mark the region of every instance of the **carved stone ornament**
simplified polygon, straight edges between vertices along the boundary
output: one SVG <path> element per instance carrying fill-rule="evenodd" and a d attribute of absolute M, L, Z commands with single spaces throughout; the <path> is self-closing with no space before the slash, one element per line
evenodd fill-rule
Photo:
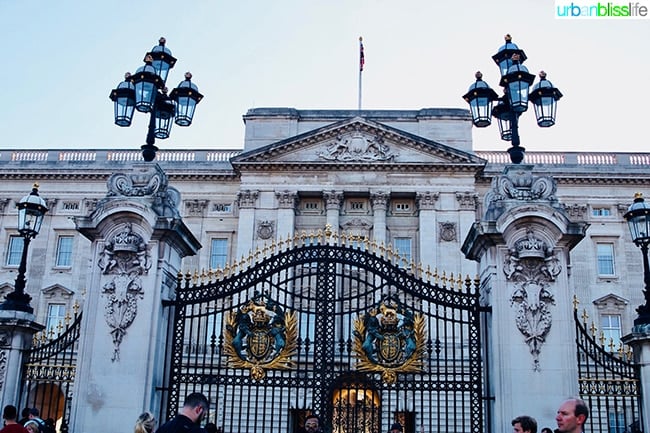
<path fill-rule="evenodd" d="M 275 222 L 267 220 L 262 220 L 257 222 L 257 234 L 259 238 L 265 240 L 269 239 L 274 236 L 275 228 Z"/>
<path fill-rule="evenodd" d="M 456 193 L 456 198 L 459 204 L 460 209 L 465 210 L 475 210 L 476 208 L 478 198 L 478 194 L 471 192 L 465 192 L 463 193 Z"/>
<path fill-rule="evenodd" d="M 456 223 L 450 222 L 439 222 L 439 238 L 443 241 L 448 242 L 457 241 L 457 236 Z"/>
<path fill-rule="evenodd" d="M 258 191 L 244 190 L 238 193 L 237 199 L 239 208 L 254 208 L 259 194 Z"/>
<path fill-rule="evenodd" d="M 521 205 L 524 201 L 542 201 L 551 206 L 557 209 L 563 209 L 555 196 L 557 186 L 555 180 L 550 176 L 534 176 L 532 172 L 534 166 L 526 165 L 521 165 L 516 167 L 512 166 L 507 167 L 503 175 L 498 176 L 493 179 L 489 192 L 485 194 L 484 205 L 486 212 L 486 219 L 491 220 L 495 220 L 510 207 Z"/>
<path fill-rule="evenodd" d="M 206 200 L 201 200 L 195 199 L 193 200 L 186 200 L 184 203 L 186 211 L 189 216 L 203 216 L 205 211 L 207 207 L 208 201 Z"/>
<path fill-rule="evenodd" d="M 151 199 L 151 207 L 157 215 L 165 217 L 180 218 L 178 207 L 180 203 L 180 193 L 174 188 L 168 186 L 168 178 L 161 168 L 156 164 L 152 165 L 148 164 L 146 165 L 136 165 L 132 171 L 128 173 L 115 173 L 107 180 L 107 187 L 108 191 L 107 195 L 98 205 L 98 210 L 107 202 L 115 198 L 128 197 L 146 197 Z"/>
<path fill-rule="evenodd" d="M 338 136 L 326 145 L 326 149 L 318 153 L 317 156 L 326 160 L 345 162 L 361 162 L 392 161 L 398 155 L 390 150 L 389 146 L 385 144 L 383 138 L 378 136 L 372 137 L 365 135 L 358 129 L 356 131 Z"/>
<path fill-rule="evenodd" d="M 555 300 L 549 289 L 550 285 L 561 271 L 560 261 L 550 247 L 543 241 L 535 237 L 533 230 L 528 228 L 526 237 L 515 242 L 514 247 L 506 255 L 504 266 L 503 270 L 508 280 L 514 282 L 516 287 L 511 297 L 511 306 L 516 309 L 516 326 L 524 337 L 533 358 L 533 371 L 540 371 L 539 358 L 540 351 L 551 328 L 552 316 L 549 306 L 555 304 Z"/>
<path fill-rule="evenodd" d="M 151 259 L 144 239 L 133 231 L 131 223 L 127 223 L 122 230 L 112 237 L 104 247 L 99 259 L 98 264 L 104 275 L 112 275 L 111 279 L 102 286 L 101 293 L 106 297 L 106 302 L 104 314 L 106 322 L 110 329 L 114 347 L 112 361 L 118 361 L 121 343 L 128 329 L 133 322 L 137 314 L 137 298 L 143 299 L 144 292 L 140 276 L 146 274 L 151 266 Z"/>
<path fill-rule="evenodd" d="M 342 192 L 338 191 L 323 191 L 323 197 L 325 201 L 326 205 L 326 209 L 335 210 L 339 209 L 343 200 L 344 196 Z"/>
<path fill-rule="evenodd" d="M 228 363 L 231 367 L 249 369 L 253 379 L 258 381 L 264 378 L 268 369 L 285 370 L 291 369 L 295 364 L 291 358 L 297 353 L 297 320 L 296 313 L 285 311 L 281 305 L 265 294 L 256 293 L 243 307 L 231 312 L 226 318 L 226 328 L 224 350 L 228 358 Z"/>
<path fill-rule="evenodd" d="M 378 192 L 376 193 L 372 193 L 370 197 L 371 202 L 374 210 L 386 210 L 387 208 L 389 196 L 385 193 Z"/>
<path fill-rule="evenodd" d="M 8 347 L 10 346 L 12 341 L 12 337 L 11 333 L 6 331 L 2 331 L 1 333 L 0 331 L 0 347 Z"/>
<path fill-rule="evenodd" d="M 417 193 L 416 197 L 416 201 L 419 209 L 424 210 L 435 210 L 435 205 L 439 197 L 439 192 L 426 192 L 424 193 Z"/>
<path fill-rule="evenodd" d="M 296 191 L 284 191 L 280 192 L 276 192 L 275 194 L 278 201 L 278 207 L 284 209 L 294 209 L 296 205 L 297 195 Z"/>
<path fill-rule="evenodd" d="M 583 204 L 576 204 L 569 205 L 565 205 L 564 208 L 568 216 L 572 219 L 578 219 L 582 220 L 586 218 L 587 214 L 587 205 Z"/>
<path fill-rule="evenodd" d="M 424 317 L 396 300 L 386 299 L 355 319 L 354 324 L 354 331 L 353 352 L 358 357 L 357 369 L 362 372 L 380 373 L 384 382 L 390 384 L 396 383 L 398 373 L 413 373 L 423 371 L 423 359 L 425 352 L 427 335 Z"/>
<path fill-rule="evenodd" d="M 346 231 L 350 231 L 361 230 L 366 231 L 370 230 L 373 226 L 372 222 L 368 220 L 363 218 L 357 217 L 350 219 L 340 225 Z"/>

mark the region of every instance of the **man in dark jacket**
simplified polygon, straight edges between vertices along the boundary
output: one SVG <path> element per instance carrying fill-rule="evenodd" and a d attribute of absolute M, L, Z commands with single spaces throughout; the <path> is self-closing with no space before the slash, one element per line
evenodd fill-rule
<path fill-rule="evenodd" d="M 186 398 L 184 402 L 183 407 L 180 412 L 176 417 L 159 427 L 156 433 L 205 433 L 205 431 L 200 425 L 201 421 L 207 413 L 209 404 L 206 396 L 200 393 L 191 393 Z"/>

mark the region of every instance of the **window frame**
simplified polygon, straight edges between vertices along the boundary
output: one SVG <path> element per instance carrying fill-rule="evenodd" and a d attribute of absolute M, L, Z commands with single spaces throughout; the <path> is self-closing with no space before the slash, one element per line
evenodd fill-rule
<path fill-rule="evenodd" d="M 5 266 L 12 267 L 19 267 L 22 259 L 22 251 L 23 253 L 25 239 L 21 236 L 17 234 L 13 234 L 9 236 L 7 246 L 7 250 L 6 255 Z M 15 263 L 11 261 L 12 257 L 17 259 Z"/>
<path fill-rule="evenodd" d="M 610 278 L 616 276 L 616 259 L 615 261 L 616 251 L 614 241 L 596 241 L 596 269 L 598 277 Z M 608 255 L 601 254 L 601 248 L 606 246 L 609 248 Z M 608 273 L 609 269 L 612 273 Z M 605 269 L 606 265 L 608 269 Z"/>
<path fill-rule="evenodd" d="M 74 236 L 70 235 L 59 235 L 57 239 L 56 249 L 55 254 L 55 268 L 71 268 L 73 263 L 74 255 Z M 70 240 L 69 252 L 62 251 L 62 241 L 66 240 L 64 241 Z M 62 254 L 68 254 L 68 264 L 61 263 Z"/>
<path fill-rule="evenodd" d="M 220 269 L 224 269 L 228 263 L 229 257 L 230 240 L 228 237 L 212 236 L 210 239 L 210 250 L 208 260 L 209 268 L 213 270 Z M 223 254 L 215 254 L 215 241 L 223 241 L 225 245 L 223 246 L 224 250 Z M 223 257 L 223 266 L 215 263 L 213 267 L 213 261 L 218 257 Z"/>

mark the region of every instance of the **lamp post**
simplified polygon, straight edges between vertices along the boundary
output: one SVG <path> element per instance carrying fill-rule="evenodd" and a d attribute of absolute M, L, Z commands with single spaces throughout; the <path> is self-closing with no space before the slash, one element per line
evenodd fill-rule
<path fill-rule="evenodd" d="M 165 46 L 166 40 L 161 37 L 158 45 L 145 55 L 144 61 L 145 65 L 137 69 L 135 74 L 126 73 L 124 81 L 111 91 L 110 98 L 114 103 L 114 110 L 115 124 L 122 127 L 129 127 L 135 110 L 150 114 L 146 144 L 141 147 L 144 160 L 149 162 L 154 160 L 158 149 L 155 145 L 155 139 L 165 139 L 169 137 L 173 121 L 180 126 L 191 126 L 196 106 L 204 96 L 199 93 L 197 86 L 191 82 L 192 74 L 187 72 L 183 81 L 168 95 L 165 85 L 169 71 L 174 66 L 177 59 L 172 56 L 170 50 Z"/>
<path fill-rule="evenodd" d="M 25 292 L 26 280 L 25 276 L 28 250 L 31 239 L 35 238 L 40 230 L 44 216 L 48 209 L 45 202 L 38 194 L 38 184 L 34 184 L 31 193 L 21 199 L 17 204 L 19 216 L 18 221 L 18 231 L 24 240 L 21 259 L 18 270 L 18 274 L 15 281 L 14 291 L 6 295 L 6 300 L 0 306 L 0 310 L 12 310 L 23 311 L 29 313 L 33 313 L 33 308 L 30 306 L 31 296 Z"/>
<path fill-rule="evenodd" d="M 562 97 L 562 93 L 547 80 L 545 71 L 539 73 L 540 80 L 529 92 L 529 88 L 534 82 L 534 75 L 530 74 L 523 64 L 527 57 L 524 52 L 513 43 L 510 35 L 505 35 L 506 42 L 492 58 L 499 67 L 501 74 L 501 79 L 499 85 L 503 87 L 503 96 L 499 97 L 482 79 L 482 75 L 480 71 L 475 74 L 476 82 L 471 85 L 468 92 L 462 97 L 469 103 L 473 124 L 477 127 L 488 127 L 491 123 L 491 116 L 497 118 L 502 140 L 510 141 L 512 146 L 508 151 L 511 161 L 515 164 L 521 163 L 524 157 L 525 148 L 521 146 L 518 128 L 519 116 L 528 109 L 529 100 L 534 104 L 538 127 L 549 127 L 555 125 L 556 102 Z M 498 102 L 493 110 L 492 106 L 494 101 Z"/>
<path fill-rule="evenodd" d="M 642 193 L 636 193 L 634 200 L 624 217 L 627 221 L 632 239 L 635 245 L 641 249 L 643 255 L 644 277 L 644 292 L 645 304 L 638 307 L 637 311 L 639 315 L 634 321 L 634 325 L 645 325 L 650 324 L 650 270 L 648 253 L 650 242 L 650 206 L 645 203 Z"/>

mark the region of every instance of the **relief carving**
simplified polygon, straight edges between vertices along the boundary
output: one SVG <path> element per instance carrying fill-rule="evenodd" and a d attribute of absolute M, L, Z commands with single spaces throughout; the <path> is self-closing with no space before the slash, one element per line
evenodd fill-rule
<path fill-rule="evenodd" d="M 208 200 L 200 200 L 197 199 L 193 200 L 185 200 L 185 207 L 186 211 L 189 216 L 203 216 L 206 208 L 207 208 Z"/>
<path fill-rule="evenodd" d="M 257 234 L 259 238 L 265 240 L 270 239 L 274 235 L 275 231 L 275 222 L 267 220 L 260 220 L 257 224 Z"/>
<path fill-rule="evenodd" d="M 478 202 L 478 194 L 470 192 L 465 192 L 463 193 L 456 193 L 456 198 L 459 204 L 460 210 L 475 210 Z"/>
<path fill-rule="evenodd" d="M 144 293 L 140 276 L 146 274 L 151 266 L 151 259 L 144 239 L 132 230 L 132 224 L 127 223 L 122 231 L 118 232 L 104 247 L 97 265 L 102 269 L 103 275 L 112 275 L 112 279 L 103 285 L 101 292 L 106 298 L 106 302 L 104 314 L 105 320 L 110 329 L 114 347 L 112 361 L 119 361 L 120 345 L 128 329 L 133 322 L 137 314 L 137 299 L 143 299 Z"/>
<path fill-rule="evenodd" d="M 5 379 L 7 367 L 7 354 L 5 350 L 1 350 L 3 351 L 0 351 L 0 390 L 1 392 L 4 387 Z"/>
<path fill-rule="evenodd" d="M 297 196 L 297 192 L 287 191 L 283 191 L 281 192 L 276 192 L 275 194 L 278 201 L 278 207 L 284 209 L 294 209 L 296 205 Z"/>
<path fill-rule="evenodd" d="M 555 304 L 555 300 L 548 288 L 562 270 L 558 257 L 545 242 L 535 237 L 533 230 L 528 228 L 526 237 L 517 241 L 514 246 L 506 255 L 503 269 L 507 279 L 515 284 L 515 289 L 511 297 L 511 306 L 516 309 L 516 326 L 523 336 L 533 358 L 533 371 L 540 371 L 539 354 L 552 325 L 552 316 L 549 306 Z"/>
<path fill-rule="evenodd" d="M 259 194 L 258 191 L 244 190 L 238 193 L 237 199 L 239 208 L 254 208 Z"/>
<path fill-rule="evenodd" d="M 419 209 L 424 210 L 435 210 L 435 205 L 439 197 L 439 192 L 426 192 L 424 193 L 417 193 L 416 197 L 416 201 Z"/>
<path fill-rule="evenodd" d="M 450 222 L 439 222 L 439 238 L 443 241 L 447 242 L 451 242 L 457 240 L 457 236 L 456 223 Z"/>
<path fill-rule="evenodd" d="M 346 162 L 353 161 L 367 162 L 384 161 L 392 161 L 398 155 L 390 150 L 389 146 L 385 144 L 383 138 L 378 136 L 372 137 L 365 136 L 358 129 L 350 134 L 340 135 L 336 137 L 333 141 L 326 145 L 326 149 L 318 153 L 317 156 L 326 160 Z"/>

